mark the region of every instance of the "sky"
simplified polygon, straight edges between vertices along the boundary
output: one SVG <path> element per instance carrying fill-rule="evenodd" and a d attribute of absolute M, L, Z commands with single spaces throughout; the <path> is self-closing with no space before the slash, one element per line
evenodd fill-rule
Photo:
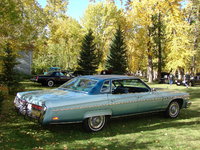
<path fill-rule="evenodd" d="M 68 8 L 67 13 L 67 14 L 73 18 L 74 18 L 79 21 L 80 19 L 80 17 L 82 17 L 84 13 L 84 12 L 89 4 L 90 3 L 89 0 L 69 0 Z M 45 7 L 46 3 L 46 0 L 37 0 L 42 7 Z M 116 4 L 117 4 L 118 7 L 122 7 L 121 6 L 120 0 L 118 0 Z"/>
<path fill-rule="evenodd" d="M 90 3 L 89 0 L 69 0 L 68 8 L 67 13 L 68 15 L 77 20 L 80 21 L 80 18 L 83 16 L 84 12 L 89 4 Z M 46 3 L 46 0 L 37 0 L 42 7 L 45 7 Z M 120 8 L 122 7 L 120 0 L 116 0 L 118 1 L 115 1 L 117 6 Z M 184 8 L 184 4 L 185 6 L 188 0 L 183 0 L 182 5 Z"/>

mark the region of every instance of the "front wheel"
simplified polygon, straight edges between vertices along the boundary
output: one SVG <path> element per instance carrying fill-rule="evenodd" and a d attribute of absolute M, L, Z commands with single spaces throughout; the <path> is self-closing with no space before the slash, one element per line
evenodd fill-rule
<path fill-rule="evenodd" d="M 180 111 L 180 106 L 178 102 L 176 101 L 172 101 L 169 105 L 165 113 L 167 117 L 171 118 L 175 118 L 179 115 Z"/>
<path fill-rule="evenodd" d="M 105 116 L 93 116 L 95 117 L 91 117 L 84 120 L 83 125 L 84 129 L 87 131 L 92 132 L 96 132 L 102 130 L 105 126 L 107 121 L 107 117 Z"/>

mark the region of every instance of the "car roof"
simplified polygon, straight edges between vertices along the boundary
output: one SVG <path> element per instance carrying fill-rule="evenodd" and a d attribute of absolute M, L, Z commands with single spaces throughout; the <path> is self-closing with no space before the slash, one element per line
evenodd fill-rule
<path fill-rule="evenodd" d="M 87 75 L 85 76 L 81 76 L 81 77 L 93 79 L 100 80 L 113 79 L 111 80 L 120 79 L 118 80 L 123 79 L 140 79 L 138 78 L 133 76 L 119 75 Z"/>

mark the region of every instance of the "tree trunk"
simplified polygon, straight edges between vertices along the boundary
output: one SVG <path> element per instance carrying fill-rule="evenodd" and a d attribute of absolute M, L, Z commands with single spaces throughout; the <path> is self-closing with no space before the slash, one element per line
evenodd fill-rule
<path fill-rule="evenodd" d="M 149 40 L 147 44 L 147 53 L 148 59 L 147 70 L 148 82 L 151 83 L 153 82 L 153 58 L 151 52 L 152 49 L 151 44 L 150 38 L 151 36 L 151 30 L 149 27 L 148 32 Z"/>
<path fill-rule="evenodd" d="M 152 57 L 149 53 L 148 55 L 148 65 L 147 69 L 149 70 L 147 70 L 148 76 L 148 82 L 151 83 L 153 82 L 153 64 Z"/>
<path fill-rule="evenodd" d="M 161 20 L 160 16 L 161 17 L 159 12 L 158 19 L 158 74 L 157 78 L 159 81 L 161 77 L 162 67 L 162 54 L 161 39 L 162 38 L 161 35 L 162 37 L 161 32 L 162 32 L 161 29 Z"/>

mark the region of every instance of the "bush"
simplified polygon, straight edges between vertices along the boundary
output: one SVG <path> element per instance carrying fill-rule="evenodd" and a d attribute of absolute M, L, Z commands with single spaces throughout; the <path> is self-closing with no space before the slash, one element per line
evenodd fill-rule
<path fill-rule="evenodd" d="M 5 85 L 1 85 L 0 83 L 0 111 L 1 113 L 3 101 L 5 100 L 8 95 L 8 89 Z"/>
<path fill-rule="evenodd" d="M 24 91 L 24 86 L 22 84 L 18 83 L 13 85 L 9 87 L 8 86 L 8 90 L 10 95 L 16 95 L 17 91 L 18 92 Z"/>
<path fill-rule="evenodd" d="M 16 58 L 17 58 L 17 54 L 16 53 L 12 48 L 9 43 L 4 47 L 3 52 L 3 56 L 1 57 L 3 65 L 2 66 L 2 74 L 0 78 L 3 83 L 0 83 L 1 84 L 6 85 L 8 88 L 9 94 L 14 94 L 16 90 L 17 89 L 18 89 L 20 77 L 14 69 L 15 65 L 17 65 L 18 64 Z"/>

